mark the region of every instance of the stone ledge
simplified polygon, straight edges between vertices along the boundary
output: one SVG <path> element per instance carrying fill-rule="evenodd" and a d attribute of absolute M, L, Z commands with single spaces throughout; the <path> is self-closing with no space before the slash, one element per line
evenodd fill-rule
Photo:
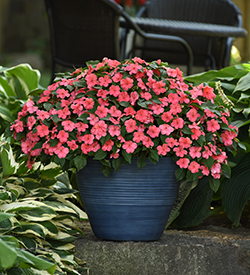
<path fill-rule="evenodd" d="M 87 263 L 90 270 L 90 275 L 175 275 L 249 275 L 250 273 L 250 230 L 245 230 L 237 229 L 233 230 L 214 226 L 208 226 L 202 229 L 193 231 L 187 231 L 167 230 L 159 240 L 155 242 L 121 242 L 103 241 L 96 238 L 89 227 L 85 224 L 83 229 L 86 235 L 80 238 L 75 242 L 77 252 L 76 256 Z"/>

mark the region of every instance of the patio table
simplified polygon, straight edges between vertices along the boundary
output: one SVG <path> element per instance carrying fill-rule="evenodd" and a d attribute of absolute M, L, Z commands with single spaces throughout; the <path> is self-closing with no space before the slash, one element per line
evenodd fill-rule
<path fill-rule="evenodd" d="M 220 25 L 205 23 L 185 21 L 171 20 L 137 17 L 131 17 L 131 20 L 140 27 L 143 31 L 147 32 L 154 33 L 169 35 L 181 36 L 186 35 L 200 36 L 204 36 L 208 38 L 207 49 L 207 55 L 210 60 L 212 69 L 216 68 L 215 67 L 215 61 L 211 53 L 212 39 L 216 37 L 219 38 L 225 39 L 229 37 L 247 37 L 247 32 L 244 28 L 233 26 L 224 25 Z M 129 23 L 122 18 L 120 18 L 120 26 L 128 30 L 130 29 Z"/>

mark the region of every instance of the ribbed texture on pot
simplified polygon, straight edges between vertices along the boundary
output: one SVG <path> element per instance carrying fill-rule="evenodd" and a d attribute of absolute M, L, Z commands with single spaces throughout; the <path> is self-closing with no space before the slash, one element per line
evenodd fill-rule
<path fill-rule="evenodd" d="M 162 234 L 165 227 L 171 210 L 175 201 L 179 187 L 174 174 L 176 166 L 171 158 L 162 158 L 155 165 L 148 160 L 146 166 L 139 170 L 136 164 L 137 159 L 132 159 L 132 163 L 124 165 L 116 172 L 112 172 L 108 178 L 103 175 L 101 171 L 102 164 L 98 161 L 88 159 L 88 163 L 86 167 L 80 171 L 77 175 L 80 194 L 91 224 L 94 234 L 99 238 L 109 240 L 130 241 L 149 241 L 159 239 Z"/>

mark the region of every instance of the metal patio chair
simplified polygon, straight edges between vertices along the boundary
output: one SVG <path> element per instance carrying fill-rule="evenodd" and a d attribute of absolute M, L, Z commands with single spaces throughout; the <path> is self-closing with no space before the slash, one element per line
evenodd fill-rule
<path fill-rule="evenodd" d="M 141 8 L 136 17 L 144 17 L 158 19 L 185 21 L 220 25 L 224 25 L 242 27 L 242 19 L 241 12 L 237 6 L 230 0 L 150 0 Z M 206 36 L 183 35 L 182 37 L 190 46 L 193 52 L 194 58 L 193 66 L 202 67 L 206 70 L 211 69 L 219 69 L 230 65 L 230 56 L 233 39 L 232 37 L 226 38 L 212 38 L 210 42 L 210 51 L 212 55 L 208 56 L 207 51 L 208 40 Z M 184 65 L 187 61 L 187 57 L 182 47 L 178 44 L 159 41 L 154 41 L 140 38 L 139 41 L 136 33 L 132 51 L 133 53 L 148 61 L 154 60 L 160 58 L 170 64 Z M 161 34 L 165 34 L 157 23 L 156 19 L 150 28 L 150 32 Z"/>
<path fill-rule="evenodd" d="M 125 43 L 124 38 L 121 42 L 119 33 L 120 27 L 120 18 L 122 17 L 138 35 L 147 39 L 152 39 L 156 41 L 174 41 L 184 47 L 188 57 L 190 68 L 192 65 L 192 52 L 185 40 L 177 36 L 147 33 L 143 31 L 135 24 L 131 20 L 129 15 L 125 13 L 122 7 L 111 0 L 45 0 L 46 8 L 49 20 L 52 58 L 52 80 L 57 72 L 57 65 L 65 66 L 70 68 L 77 67 L 84 67 L 89 60 L 101 60 L 105 57 L 113 59 L 121 60 L 125 57 L 120 54 L 124 52 Z"/>

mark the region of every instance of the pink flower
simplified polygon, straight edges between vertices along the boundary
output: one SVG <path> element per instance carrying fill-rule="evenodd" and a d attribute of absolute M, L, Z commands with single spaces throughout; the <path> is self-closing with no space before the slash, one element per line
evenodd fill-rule
<path fill-rule="evenodd" d="M 61 130 L 57 135 L 57 137 L 61 143 L 67 142 L 69 135 L 68 133 L 63 130 Z"/>
<path fill-rule="evenodd" d="M 62 99 L 66 97 L 69 97 L 70 95 L 67 90 L 63 89 L 57 89 L 56 93 L 57 91 L 57 97 Z"/>
<path fill-rule="evenodd" d="M 190 162 L 188 158 L 181 158 L 175 163 L 181 168 L 186 168 L 184 169 L 188 168 L 189 162 Z"/>
<path fill-rule="evenodd" d="M 207 86 L 203 88 L 203 97 L 207 98 L 207 99 L 212 101 L 213 103 L 213 100 L 216 96 L 213 91 L 213 88 L 212 88 L 208 86 Z"/>
<path fill-rule="evenodd" d="M 126 116 L 130 116 L 128 115 L 133 116 L 137 113 L 136 112 L 132 107 L 128 107 L 124 109 L 124 112 Z"/>
<path fill-rule="evenodd" d="M 63 146 L 59 143 L 58 144 L 55 150 L 54 151 L 55 154 L 61 159 L 61 158 L 65 158 L 69 152 L 69 149 L 68 148 Z"/>
<path fill-rule="evenodd" d="M 131 88 L 132 88 L 133 84 L 133 79 L 129 78 L 124 78 L 126 79 L 122 79 L 120 80 L 121 88 L 125 91 L 126 91 Z"/>
<path fill-rule="evenodd" d="M 109 111 L 106 107 L 102 106 L 98 106 L 96 112 L 95 110 L 95 114 L 101 118 L 107 117 L 107 115 Z"/>
<path fill-rule="evenodd" d="M 136 131 L 138 132 L 134 132 L 133 135 L 133 141 L 135 141 L 137 143 L 142 142 L 145 137 L 144 132 L 142 131 Z"/>
<path fill-rule="evenodd" d="M 158 154 L 164 156 L 168 155 L 167 154 L 170 150 L 170 149 L 167 144 L 163 144 L 161 147 L 161 145 L 157 146 Z"/>
<path fill-rule="evenodd" d="M 49 135 L 49 130 L 48 126 L 47 126 L 43 124 L 42 125 L 38 125 L 37 128 L 37 133 L 40 137 L 44 137 Z"/>
<path fill-rule="evenodd" d="M 204 147 L 205 151 L 203 151 L 202 156 L 203 158 L 207 159 L 214 154 L 210 151 L 210 150 L 208 146 L 205 145 Z"/>
<path fill-rule="evenodd" d="M 117 85 L 112 85 L 109 89 L 109 94 L 114 96 L 117 97 L 119 96 L 120 92 L 120 87 Z"/>
<path fill-rule="evenodd" d="M 164 108 L 160 106 L 162 105 L 159 104 L 154 104 L 151 106 L 151 110 L 152 109 L 154 114 L 159 115 L 164 112 Z"/>
<path fill-rule="evenodd" d="M 220 129 L 220 126 L 217 120 L 213 119 L 209 121 L 207 121 L 207 129 L 209 132 L 213 132 L 213 133 Z"/>
<path fill-rule="evenodd" d="M 228 131 L 224 131 L 221 135 L 221 138 L 222 140 L 225 145 L 225 146 L 229 146 L 232 145 L 233 141 L 233 139 L 238 135 L 231 131 L 226 130 Z"/>
<path fill-rule="evenodd" d="M 192 142 L 190 138 L 189 137 L 183 138 L 185 137 L 180 137 L 179 141 L 179 145 L 184 148 L 189 148 L 191 146 Z"/>
<path fill-rule="evenodd" d="M 136 102 L 139 98 L 139 96 L 137 92 L 132 92 L 130 95 L 130 101 L 132 106 L 133 106 L 137 103 Z"/>
<path fill-rule="evenodd" d="M 171 126 L 175 128 L 176 129 L 182 129 L 185 123 L 183 119 L 178 117 L 179 118 L 174 119 L 171 124 Z"/>
<path fill-rule="evenodd" d="M 135 119 L 143 123 L 147 123 L 146 124 L 150 122 L 150 116 L 151 118 L 149 111 L 143 109 L 139 109 L 136 114 L 135 117 Z"/>
<path fill-rule="evenodd" d="M 63 126 L 65 131 L 67 131 L 72 132 L 75 128 L 76 127 L 74 122 L 73 124 L 73 122 L 69 120 L 64 120 L 66 121 L 62 121 L 62 126 Z"/>
<path fill-rule="evenodd" d="M 138 73 L 136 72 L 142 69 L 142 66 L 138 64 L 132 64 L 134 63 L 130 64 L 125 68 L 126 71 L 130 71 L 129 72 L 130 75 L 134 74 Z"/>
<path fill-rule="evenodd" d="M 105 151 L 111 151 L 112 149 L 113 144 L 114 146 L 114 142 L 112 140 L 108 140 L 108 142 L 107 140 L 103 146 L 102 145 L 102 150 Z"/>
<path fill-rule="evenodd" d="M 206 165 L 201 165 L 201 167 L 200 167 L 202 170 L 202 174 L 206 176 L 210 175 L 209 174 L 209 170 L 208 167 L 204 166 Z"/>
<path fill-rule="evenodd" d="M 153 85 L 153 91 L 156 93 L 154 94 L 160 95 L 162 93 L 166 92 L 166 87 L 165 89 L 166 84 L 161 80 L 162 81 L 155 82 Z"/>
<path fill-rule="evenodd" d="M 189 119 L 191 122 L 195 122 L 200 115 L 198 113 L 196 109 L 193 108 L 189 110 L 186 115 Z"/>
<path fill-rule="evenodd" d="M 179 144 L 179 143 L 176 139 L 172 138 L 166 138 L 165 141 L 167 145 L 171 148 L 175 147 L 173 146 L 178 146 Z"/>
<path fill-rule="evenodd" d="M 189 165 L 188 168 L 192 173 L 196 173 L 199 172 L 200 167 L 200 163 L 199 165 L 196 161 L 192 161 Z"/>
<path fill-rule="evenodd" d="M 63 109 L 60 109 L 56 112 L 59 118 L 64 119 L 66 119 L 69 115 L 70 117 L 71 112 L 70 112 L 68 107 L 64 107 Z"/>
<path fill-rule="evenodd" d="M 159 127 L 159 128 L 161 132 L 161 134 L 166 135 L 170 135 L 174 130 L 174 128 L 167 124 L 161 124 Z"/>
<path fill-rule="evenodd" d="M 77 124 L 75 125 L 77 129 L 77 131 L 81 132 L 85 132 L 87 128 L 88 129 L 89 128 L 88 124 L 82 123 L 84 122 L 77 122 L 79 123 L 75 123 Z"/>
<path fill-rule="evenodd" d="M 106 87 L 108 87 L 109 84 L 113 82 L 112 81 L 108 75 L 103 76 L 105 77 L 99 77 L 98 82 L 99 80 L 99 85 Z"/>
<path fill-rule="evenodd" d="M 119 136 L 121 132 L 120 129 L 120 125 L 115 126 L 117 125 L 110 125 L 108 129 L 108 131 L 112 137 L 117 136 Z"/>
<path fill-rule="evenodd" d="M 126 150 L 127 153 L 133 153 L 137 147 L 137 144 L 131 141 L 125 141 L 125 142 L 122 146 L 122 148 Z"/>
<path fill-rule="evenodd" d="M 112 117 L 121 117 L 122 116 L 122 112 L 119 110 L 118 110 L 116 106 L 112 106 L 109 111 L 109 113 L 110 113 Z"/>
<path fill-rule="evenodd" d="M 192 158 L 200 158 L 201 156 L 201 151 L 202 147 L 193 146 L 189 148 L 189 153 Z"/>
<path fill-rule="evenodd" d="M 44 119 L 48 119 L 50 116 L 51 115 L 47 112 L 42 110 L 43 111 L 38 110 L 37 113 L 37 119 L 44 120 Z"/>
<path fill-rule="evenodd" d="M 171 112 L 170 111 L 168 112 L 164 112 L 161 117 L 163 121 L 167 123 L 170 122 L 170 121 L 173 117 Z"/>
<path fill-rule="evenodd" d="M 102 137 L 106 135 L 107 131 L 107 125 L 104 121 L 100 121 L 98 122 L 92 127 L 91 132 L 94 136 L 95 134 L 96 139 L 98 140 Z"/>
<path fill-rule="evenodd" d="M 154 144 L 151 138 L 147 136 L 146 135 L 143 139 L 143 141 L 142 141 L 144 146 L 148 148 L 151 147 L 155 146 L 154 145 Z"/>
<path fill-rule="evenodd" d="M 94 106 L 94 100 L 91 98 L 86 98 L 83 103 L 84 108 L 87 110 L 91 110 Z"/>
<path fill-rule="evenodd" d="M 121 92 L 118 97 L 117 101 L 119 102 L 126 101 L 124 102 L 129 102 L 130 101 L 130 97 L 128 93 L 126 92 Z"/>
<path fill-rule="evenodd" d="M 31 130 L 34 125 L 35 125 L 36 121 L 35 117 L 33 116 L 29 116 L 31 117 L 28 117 L 27 125 L 29 130 Z"/>
<path fill-rule="evenodd" d="M 119 73 L 114 74 L 114 76 L 112 78 L 113 81 L 117 83 L 121 81 L 123 77 L 123 74 L 118 72 Z"/>
<path fill-rule="evenodd" d="M 91 73 L 89 74 L 85 77 L 87 84 L 88 89 L 92 89 L 92 87 L 98 84 L 97 77 L 95 74 Z"/>
<path fill-rule="evenodd" d="M 78 146 L 75 140 L 70 140 L 72 141 L 67 141 L 67 145 L 69 146 L 70 150 L 74 150 L 78 149 Z"/>
<path fill-rule="evenodd" d="M 155 125 L 151 125 L 153 126 L 149 126 L 147 133 L 151 138 L 154 138 L 159 136 L 160 131 L 159 127 L 158 129 Z"/>
<path fill-rule="evenodd" d="M 85 134 L 82 138 L 81 136 L 81 140 L 87 144 L 92 144 L 94 141 L 94 135 L 92 134 Z"/>
<path fill-rule="evenodd" d="M 170 107 L 170 111 L 173 115 L 177 115 L 177 114 L 182 112 L 182 109 L 180 104 L 178 103 L 174 103 L 176 104 L 171 104 Z"/>
<path fill-rule="evenodd" d="M 132 119 L 128 119 L 130 120 L 126 120 L 124 124 L 126 127 L 126 131 L 129 133 L 131 133 L 137 129 L 136 121 Z"/>
<path fill-rule="evenodd" d="M 185 148 L 182 147 L 181 146 L 173 148 L 174 153 L 175 151 L 176 156 L 181 157 L 185 157 L 183 156 L 187 155 L 187 151 L 183 149 Z"/>

